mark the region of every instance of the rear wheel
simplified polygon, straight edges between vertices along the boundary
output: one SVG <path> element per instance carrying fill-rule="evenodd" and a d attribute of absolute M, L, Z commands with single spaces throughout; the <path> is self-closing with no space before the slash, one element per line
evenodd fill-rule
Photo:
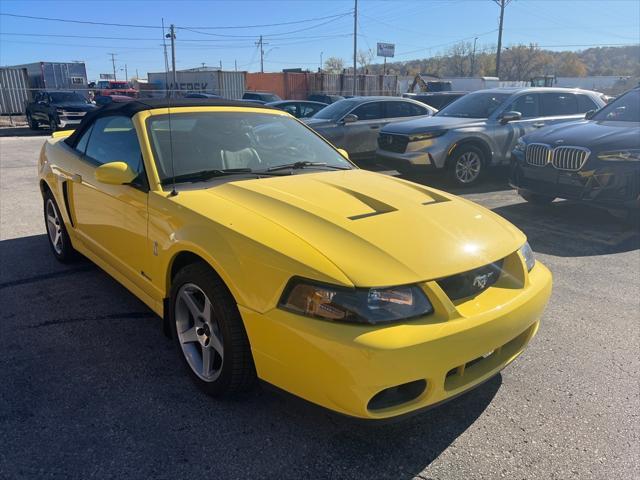
<path fill-rule="evenodd" d="M 249 343 L 244 326 L 235 302 L 223 283 L 208 266 L 202 263 L 196 263 L 187 266 L 178 272 L 173 282 L 170 300 L 170 321 L 173 331 L 173 335 L 190 376 L 201 389 L 211 396 L 228 396 L 248 390 L 253 386 L 256 375 Z"/>
<path fill-rule="evenodd" d="M 485 160 L 484 155 L 481 149 L 472 145 L 459 147 L 453 154 L 448 163 L 448 171 L 450 179 L 458 186 L 468 187 L 477 184 L 484 173 Z"/>
<path fill-rule="evenodd" d="M 57 260 L 63 263 L 68 263 L 74 260 L 77 253 L 73 247 L 65 226 L 62 216 L 55 200 L 51 192 L 47 191 L 44 196 L 44 216 L 48 237 L 49 243 L 53 253 Z"/>
<path fill-rule="evenodd" d="M 551 203 L 555 200 L 555 197 L 524 191 L 519 192 L 520 196 L 524 199 L 529 203 L 536 205 L 542 206 L 543 205 L 547 205 Z"/>

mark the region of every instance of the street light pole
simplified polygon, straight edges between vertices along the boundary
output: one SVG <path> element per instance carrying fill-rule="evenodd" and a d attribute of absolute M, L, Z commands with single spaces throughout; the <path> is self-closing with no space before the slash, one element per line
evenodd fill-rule
<path fill-rule="evenodd" d="M 353 88 L 352 93 L 355 97 L 357 90 L 356 82 L 357 80 L 357 65 L 356 61 L 357 57 L 357 24 L 358 4 L 358 0 L 354 0 L 354 22 L 353 45 Z"/>
<path fill-rule="evenodd" d="M 173 90 L 177 89 L 177 78 L 176 65 L 175 42 L 175 25 L 171 23 L 170 28 L 170 33 L 166 35 L 170 39 L 171 43 L 172 67 L 172 74 L 173 88 L 170 96 L 174 96 Z"/>
<path fill-rule="evenodd" d="M 113 72 L 113 79 L 116 80 L 117 80 L 116 72 L 115 59 L 115 53 L 109 53 L 110 57 L 111 56 Z"/>
<path fill-rule="evenodd" d="M 475 37 L 474 40 L 472 57 L 471 66 L 471 72 L 470 76 L 473 77 L 474 75 L 475 68 L 476 48 L 478 37 Z"/>

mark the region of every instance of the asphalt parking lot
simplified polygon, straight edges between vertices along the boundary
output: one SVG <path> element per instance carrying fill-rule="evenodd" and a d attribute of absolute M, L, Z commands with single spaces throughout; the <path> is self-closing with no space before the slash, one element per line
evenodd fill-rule
<path fill-rule="evenodd" d="M 361 425 L 311 408 L 261 388 L 239 401 L 215 401 L 205 396 L 188 379 L 171 342 L 163 336 L 159 321 L 144 305 L 103 272 L 85 260 L 66 267 L 55 261 L 48 248 L 37 181 L 36 158 L 45 136 L 12 137 L 5 130 L 0 141 L 0 479 L 151 478 L 157 479 L 212 478 L 494 479 L 640 479 L 640 233 L 605 213 L 569 202 L 557 202 L 541 211 L 526 204 L 506 186 L 503 172 L 465 196 L 506 217 L 525 232 L 538 257 L 554 272 L 554 291 L 539 332 L 527 351 L 501 374 L 474 391 L 440 407 L 395 424 Z M 413 179 L 447 189 L 439 176 Z"/>

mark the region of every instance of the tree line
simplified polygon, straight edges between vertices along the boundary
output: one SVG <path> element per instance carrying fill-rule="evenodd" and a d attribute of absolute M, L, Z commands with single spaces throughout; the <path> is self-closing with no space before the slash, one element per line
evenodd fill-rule
<path fill-rule="evenodd" d="M 500 79 L 505 80 L 530 80 L 533 76 L 543 75 L 570 76 L 615 75 L 640 77 L 640 45 L 616 47 L 598 47 L 577 51 L 553 51 L 542 49 L 535 44 L 510 46 L 502 49 Z M 430 74 L 442 77 L 495 76 L 495 47 L 486 47 L 474 51 L 472 42 L 461 42 L 454 45 L 441 55 L 428 58 L 405 61 L 387 62 L 386 73 L 412 76 L 418 73 Z M 356 57 L 359 73 L 383 74 L 383 63 L 373 63 L 375 56 L 371 50 L 361 50 Z M 324 64 L 324 70 L 333 73 L 340 73 L 344 71 L 353 71 L 346 68 L 343 58 L 329 57 Z"/>

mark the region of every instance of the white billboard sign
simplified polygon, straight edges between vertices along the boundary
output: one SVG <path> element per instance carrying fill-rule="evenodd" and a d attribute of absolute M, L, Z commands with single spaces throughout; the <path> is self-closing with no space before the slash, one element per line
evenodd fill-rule
<path fill-rule="evenodd" d="M 395 49 L 395 44 L 378 42 L 377 45 L 377 56 L 380 57 L 394 57 Z"/>

